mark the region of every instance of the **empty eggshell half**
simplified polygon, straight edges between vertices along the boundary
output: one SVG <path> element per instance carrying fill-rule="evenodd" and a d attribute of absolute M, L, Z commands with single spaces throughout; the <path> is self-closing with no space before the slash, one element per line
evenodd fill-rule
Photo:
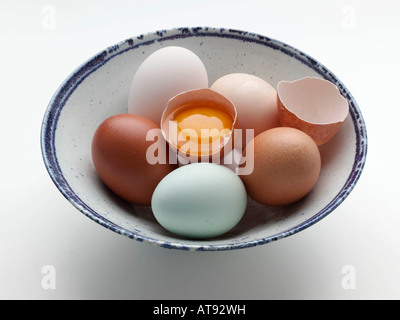
<path fill-rule="evenodd" d="M 277 88 L 279 120 L 282 126 L 297 128 L 310 135 L 318 146 L 328 142 L 339 130 L 347 116 L 349 111 L 348 101 L 341 95 L 337 87 L 329 81 L 323 79 L 312 77 L 307 77 L 292 81 L 280 81 Z"/>

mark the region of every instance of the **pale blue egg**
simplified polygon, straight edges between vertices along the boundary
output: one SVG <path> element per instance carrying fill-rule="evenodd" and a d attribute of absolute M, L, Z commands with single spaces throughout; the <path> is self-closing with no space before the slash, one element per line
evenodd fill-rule
<path fill-rule="evenodd" d="M 247 194 L 244 185 L 239 177 L 231 170 L 221 165 L 210 163 L 194 163 L 176 169 L 166 176 L 157 186 L 152 197 L 151 205 L 154 216 L 163 227 L 174 234 L 188 238 L 202 239 L 216 237 L 225 233 L 233 228 L 241 219 L 245 212 L 247 204 Z"/>

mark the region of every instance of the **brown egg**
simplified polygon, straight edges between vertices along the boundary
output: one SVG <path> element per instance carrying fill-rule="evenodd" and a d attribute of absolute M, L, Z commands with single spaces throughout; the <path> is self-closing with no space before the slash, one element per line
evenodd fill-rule
<path fill-rule="evenodd" d="M 321 159 L 318 147 L 310 136 L 298 129 L 286 127 L 278 127 L 266 131 L 262 133 L 254 138 L 254 150 L 251 149 L 252 142 L 245 147 L 246 157 L 254 157 L 254 171 L 250 174 L 241 176 L 250 197 L 260 203 L 271 206 L 281 206 L 290 204 L 299 200 L 309 193 L 316 183 L 318 179 L 321 167 Z"/>
<path fill-rule="evenodd" d="M 150 205 L 152 195 L 158 183 L 169 173 L 176 168 L 177 165 L 154 163 L 153 159 L 148 159 L 148 152 L 150 146 L 154 145 L 155 141 L 146 141 L 146 136 L 150 129 L 159 132 L 158 137 L 162 137 L 159 127 L 151 121 L 138 115 L 126 114 L 118 114 L 107 119 L 97 128 L 92 141 L 92 159 L 97 172 L 103 182 L 116 194 L 129 202 L 141 205 Z M 168 159 L 166 155 L 157 154 L 159 158 Z M 160 146 L 167 143 L 164 141 L 159 141 Z M 169 149 L 158 148 L 158 152 Z"/>

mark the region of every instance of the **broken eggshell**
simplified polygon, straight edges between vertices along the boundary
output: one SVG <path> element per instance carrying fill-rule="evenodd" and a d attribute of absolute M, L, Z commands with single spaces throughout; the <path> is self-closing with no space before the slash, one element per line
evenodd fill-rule
<path fill-rule="evenodd" d="M 173 97 L 168 102 L 161 117 L 161 132 L 173 151 L 177 153 L 178 164 L 182 165 L 190 163 L 201 162 L 213 162 L 220 163 L 224 156 L 230 152 L 234 148 L 233 131 L 239 128 L 237 116 L 237 111 L 235 106 L 229 99 L 213 90 L 208 88 L 195 89 L 182 92 Z M 204 145 L 200 145 L 193 150 L 190 148 L 184 151 L 179 149 L 177 145 L 177 128 L 172 119 L 175 112 L 182 110 L 182 108 L 191 107 L 197 104 L 212 104 L 217 106 L 232 117 L 232 126 L 228 135 L 218 143 L 210 145 L 209 153 L 205 154 L 197 152 L 202 149 Z"/>
<path fill-rule="evenodd" d="M 278 112 L 281 125 L 287 127 L 293 127 L 301 130 L 311 136 L 318 146 L 328 142 L 340 129 L 349 112 L 349 107 L 348 102 L 340 93 L 337 87 L 329 81 L 320 78 L 310 77 L 306 77 L 293 81 L 280 81 L 277 88 Z"/>

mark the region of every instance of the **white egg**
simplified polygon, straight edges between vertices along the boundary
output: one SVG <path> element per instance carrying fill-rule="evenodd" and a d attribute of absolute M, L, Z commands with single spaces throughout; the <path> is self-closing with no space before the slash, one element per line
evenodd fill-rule
<path fill-rule="evenodd" d="M 158 50 L 148 56 L 140 66 L 134 76 L 129 93 L 128 112 L 142 116 L 160 125 L 162 113 L 169 99 L 182 92 L 193 89 L 208 88 L 208 78 L 206 69 L 200 58 L 194 52 L 182 47 L 170 46 Z"/>

